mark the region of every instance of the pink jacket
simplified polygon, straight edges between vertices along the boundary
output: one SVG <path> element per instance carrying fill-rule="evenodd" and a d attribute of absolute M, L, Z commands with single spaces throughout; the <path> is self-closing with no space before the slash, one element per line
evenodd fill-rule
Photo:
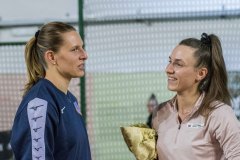
<path fill-rule="evenodd" d="M 217 101 L 212 104 L 215 108 L 210 114 L 206 122 L 204 117 L 196 114 L 204 97 L 204 92 L 197 101 L 191 114 L 180 124 L 178 120 L 178 113 L 177 111 L 175 97 L 171 100 L 168 101 L 161 104 L 156 109 L 153 115 L 153 128 L 157 131 L 158 135 L 157 146 L 158 159 L 161 160 L 222 160 L 226 159 L 231 160 L 240 160 L 240 123 L 237 119 L 231 107 L 223 103 Z"/>

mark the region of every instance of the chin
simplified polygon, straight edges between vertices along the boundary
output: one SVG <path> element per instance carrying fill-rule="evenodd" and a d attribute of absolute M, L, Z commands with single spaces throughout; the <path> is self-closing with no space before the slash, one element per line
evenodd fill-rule
<path fill-rule="evenodd" d="M 176 88 L 174 87 L 168 86 L 168 88 L 167 86 L 168 90 L 172 91 L 176 91 Z"/>
<path fill-rule="evenodd" d="M 80 78 L 84 76 L 84 73 L 80 73 L 82 74 L 78 74 L 72 75 L 72 78 Z"/>
<path fill-rule="evenodd" d="M 79 74 L 78 73 L 78 77 L 82 77 L 86 74 L 83 72 Z"/>

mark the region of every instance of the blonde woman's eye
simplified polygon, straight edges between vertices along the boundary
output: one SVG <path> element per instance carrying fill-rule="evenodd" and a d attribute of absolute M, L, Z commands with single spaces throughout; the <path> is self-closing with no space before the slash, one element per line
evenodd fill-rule
<path fill-rule="evenodd" d="M 76 52 L 80 50 L 78 48 L 74 48 L 72 51 Z"/>

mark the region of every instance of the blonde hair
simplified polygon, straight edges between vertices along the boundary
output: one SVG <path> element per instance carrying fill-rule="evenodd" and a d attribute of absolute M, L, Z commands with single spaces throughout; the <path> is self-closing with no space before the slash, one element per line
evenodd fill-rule
<path fill-rule="evenodd" d="M 35 36 L 30 39 L 27 43 L 25 49 L 25 60 L 27 69 L 27 73 L 28 79 L 24 89 L 24 96 L 32 87 L 32 86 L 36 84 L 40 78 L 44 78 L 46 73 L 47 65 L 44 58 L 44 53 L 48 50 L 52 50 L 55 54 L 59 50 L 64 41 L 62 34 L 68 32 L 72 31 L 76 31 L 76 30 L 73 26 L 66 24 L 62 22 L 51 22 L 42 26 L 40 30 L 36 32 Z"/>

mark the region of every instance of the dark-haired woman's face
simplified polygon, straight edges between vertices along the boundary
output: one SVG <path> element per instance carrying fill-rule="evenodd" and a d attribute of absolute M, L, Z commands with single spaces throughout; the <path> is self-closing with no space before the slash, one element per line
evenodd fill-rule
<path fill-rule="evenodd" d="M 198 82 L 197 78 L 199 73 L 198 74 L 198 70 L 194 67 L 196 62 L 196 60 L 193 56 L 195 49 L 187 46 L 182 45 L 178 45 L 172 52 L 172 53 L 169 57 L 169 63 L 166 68 L 166 72 L 168 77 L 168 88 L 169 90 L 179 92 L 179 93 L 184 92 L 189 92 L 196 91 L 197 89 Z"/>
<path fill-rule="evenodd" d="M 67 32 L 63 34 L 64 43 L 63 44 L 57 54 L 56 53 L 57 70 L 60 74 L 62 76 L 68 79 L 84 76 L 84 63 L 88 56 L 87 55 L 87 54 L 83 48 L 83 42 L 81 38 L 77 32 L 75 31 L 70 31 L 72 32 Z"/>

